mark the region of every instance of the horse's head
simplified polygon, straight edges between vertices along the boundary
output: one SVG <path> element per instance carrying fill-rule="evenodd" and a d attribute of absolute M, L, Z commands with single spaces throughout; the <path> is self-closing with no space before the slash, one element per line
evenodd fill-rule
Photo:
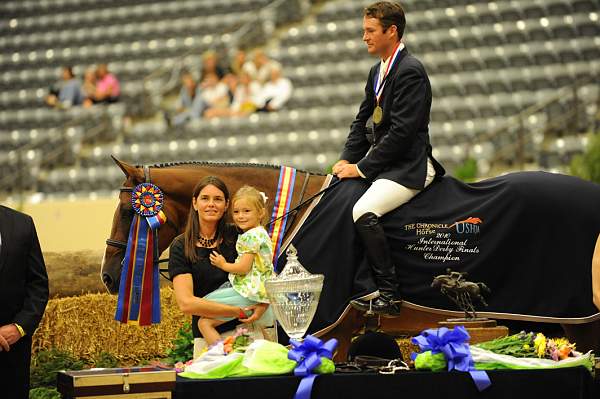
<path fill-rule="evenodd" d="M 101 269 L 101 279 L 110 293 L 118 292 L 120 280 L 121 269 L 130 228 L 134 212 L 131 202 L 132 189 L 137 185 L 150 180 L 149 172 L 145 172 L 143 167 L 136 167 L 120 161 L 113 157 L 114 160 L 124 173 L 127 178 L 120 189 L 119 201 L 113 217 L 113 222 L 110 235 L 106 242 L 107 246 L 103 257 Z M 164 193 L 163 210 L 167 217 L 167 222 L 159 230 L 159 254 L 163 252 L 170 244 L 173 239 L 179 232 L 179 225 L 182 218 L 179 212 L 175 208 L 173 201 L 169 199 L 168 190 L 160 186 L 158 182 L 151 181 L 159 186 Z"/>

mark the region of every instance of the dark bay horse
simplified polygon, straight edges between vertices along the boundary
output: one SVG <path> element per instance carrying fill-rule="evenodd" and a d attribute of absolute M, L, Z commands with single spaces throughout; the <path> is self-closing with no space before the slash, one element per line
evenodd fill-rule
<path fill-rule="evenodd" d="M 164 194 L 164 205 L 163 210 L 167 217 L 167 221 L 159 230 L 159 254 L 166 250 L 174 238 L 183 231 L 189 209 L 193 187 L 202 178 L 208 175 L 213 175 L 222 179 L 232 193 L 245 184 L 251 185 L 266 193 L 268 198 L 267 209 L 272 209 L 279 176 L 279 167 L 266 165 L 196 162 L 161 164 L 148 167 L 130 165 L 115 159 L 125 176 L 102 264 L 102 280 L 111 294 L 118 291 L 121 266 L 133 213 L 131 202 L 131 189 L 142 182 L 150 182 L 160 187 Z M 379 318 L 378 323 L 380 329 L 387 332 L 401 334 L 415 334 L 426 328 L 436 327 L 436 323 L 450 317 L 461 317 L 460 312 L 421 306 L 408 302 L 403 302 L 401 316 L 394 318 Z M 335 322 L 320 330 L 309 332 L 324 338 L 337 337 L 340 341 L 336 360 L 344 360 L 351 336 L 356 334 L 366 323 L 368 319 L 363 315 L 349 306 L 345 307 Z M 330 176 L 314 174 L 298 171 L 291 203 L 292 207 L 319 192 L 331 178 Z M 586 324 L 563 324 L 568 337 L 577 342 L 580 349 L 593 348 L 600 351 L 600 322 L 596 321 Z M 600 308 L 600 243 L 593 255 L 593 265 L 594 303 Z M 283 249 L 296 232 L 303 219 L 310 212 L 311 205 L 300 208 L 291 226 L 287 226 Z M 338 265 L 331 265 L 331 269 L 317 272 L 325 273 L 326 279 L 337 284 L 339 274 L 352 273 L 347 270 L 337 269 Z M 478 220 L 461 220 L 460 223 L 481 224 Z M 482 317 L 488 316 L 485 312 L 481 312 Z M 335 290 L 344 290 L 335 286 Z M 322 296 L 321 302 L 327 302 Z M 427 284 L 431 283 L 432 274 Z M 418 203 L 413 201 L 416 207 Z"/>

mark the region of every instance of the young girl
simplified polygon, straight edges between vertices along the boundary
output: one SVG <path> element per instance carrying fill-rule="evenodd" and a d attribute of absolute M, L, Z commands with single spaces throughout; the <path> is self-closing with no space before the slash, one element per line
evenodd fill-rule
<path fill-rule="evenodd" d="M 273 266 L 272 262 L 273 252 L 270 236 L 262 225 L 266 214 L 264 198 L 260 192 L 251 186 L 244 186 L 237 191 L 232 200 L 233 222 L 244 232 L 238 238 L 236 245 L 238 256 L 235 263 L 228 263 L 222 255 L 215 251 L 210 254 L 210 260 L 213 265 L 229 273 L 229 284 L 225 284 L 205 297 L 205 298 L 213 301 L 243 308 L 258 303 L 256 302 L 268 303 L 264 282 L 273 275 Z M 198 327 L 208 345 L 212 345 L 219 340 L 220 336 L 215 327 L 232 319 L 223 319 L 199 318 Z M 265 326 L 273 324 L 272 312 L 269 308 L 257 323 Z M 242 311 L 239 318 L 243 319 L 248 316 Z"/>

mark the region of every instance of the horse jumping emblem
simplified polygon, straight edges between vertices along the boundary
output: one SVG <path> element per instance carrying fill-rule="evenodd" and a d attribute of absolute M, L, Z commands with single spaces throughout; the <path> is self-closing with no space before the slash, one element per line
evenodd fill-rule
<path fill-rule="evenodd" d="M 431 287 L 439 289 L 441 293 L 445 295 L 461 309 L 465 313 L 465 317 L 469 319 L 475 319 L 477 316 L 473 301 L 476 300 L 486 306 L 488 306 L 483 296 L 484 292 L 489 294 L 491 291 L 483 282 L 470 282 L 465 279 L 467 272 L 458 272 L 447 269 L 445 274 L 436 276 L 433 280 Z"/>

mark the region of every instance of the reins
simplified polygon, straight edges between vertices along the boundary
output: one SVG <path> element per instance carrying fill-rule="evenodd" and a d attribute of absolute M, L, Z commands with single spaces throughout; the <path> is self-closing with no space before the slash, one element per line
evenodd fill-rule
<path fill-rule="evenodd" d="M 295 218 L 296 214 L 301 208 L 314 199 L 328 191 L 334 187 L 343 180 L 338 180 L 318 192 L 300 203 L 281 216 L 270 221 L 270 222 L 265 225 L 269 226 L 278 220 L 286 217 L 292 213 L 294 213 Z M 291 222 L 290 225 L 291 227 Z"/>

